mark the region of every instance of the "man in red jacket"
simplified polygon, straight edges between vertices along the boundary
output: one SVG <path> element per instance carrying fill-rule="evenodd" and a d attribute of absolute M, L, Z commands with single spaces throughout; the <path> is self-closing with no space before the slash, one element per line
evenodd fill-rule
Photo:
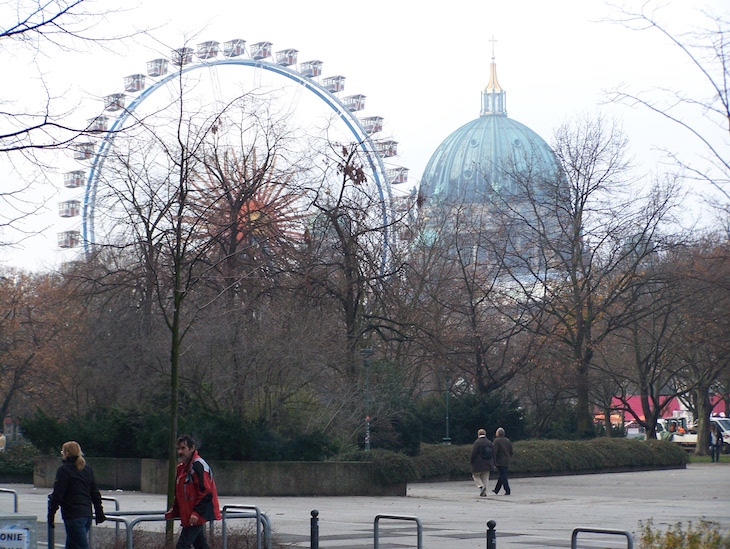
<path fill-rule="evenodd" d="M 183 435 L 177 438 L 177 454 L 180 461 L 177 467 L 175 487 L 175 496 L 173 506 L 165 515 L 166 520 L 170 520 L 177 517 L 181 518 L 182 530 L 175 549 L 189 549 L 191 545 L 196 549 L 210 549 L 205 536 L 203 525 L 208 521 L 221 519 L 216 486 L 210 466 L 201 458 L 196 450 L 195 440 L 189 435 Z"/>

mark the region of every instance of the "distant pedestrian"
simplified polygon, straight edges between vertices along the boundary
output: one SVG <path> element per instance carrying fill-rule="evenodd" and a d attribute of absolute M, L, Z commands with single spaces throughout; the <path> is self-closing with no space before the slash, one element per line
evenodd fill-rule
<path fill-rule="evenodd" d="M 79 444 L 74 441 L 68 441 L 62 446 L 61 455 L 63 463 L 57 470 L 52 493 L 49 497 L 48 508 L 48 526 L 54 529 L 54 519 L 56 512 L 60 506 L 66 532 L 66 549 L 89 549 L 88 534 L 91 526 L 93 505 L 96 524 L 100 524 L 106 520 L 103 510 L 101 496 L 96 484 L 93 471 L 84 458 Z"/>
<path fill-rule="evenodd" d="M 496 430 L 493 446 L 494 446 L 494 455 L 498 473 L 498 480 L 494 490 L 494 494 L 498 494 L 501 488 L 504 487 L 505 495 L 510 495 L 511 493 L 507 475 L 508 470 L 513 451 L 512 442 L 505 435 L 505 430 L 501 427 Z"/>
<path fill-rule="evenodd" d="M 711 443 L 710 447 L 711 453 L 711 461 L 720 463 L 719 460 L 723 442 L 722 433 L 720 426 L 717 422 L 711 422 L 711 429 L 710 433 L 711 439 Z"/>
<path fill-rule="evenodd" d="M 6 438 L 3 432 L 1 430 L 0 432 L 0 452 L 1 452 L 5 451 L 6 445 Z"/>
<path fill-rule="evenodd" d="M 486 497 L 487 485 L 490 472 L 495 469 L 494 458 L 494 447 L 492 443 L 486 436 L 486 431 L 483 429 L 479 429 L 477 438 L 473 445 L 470 460 L 471 469 L 473 478 L 479 488 L 481 497 Z"/>
<path fill-rule="evenodd" d="M 196 549 L 210 549 L 204 531 L 204 523 L 221 519 L 217 491 L 212 471 L 207 462 L 200 457 L 196 449 L 195 440 L 189 435 L 181 435 L 177 440 L 177 454 L 180 462 L 177 466 L 173 507 L 165 515 L 165 519 L 170 520 L 179 517 L 182 525 L 182 530 L 175 549 L 189 549 L 191 545 Z"/>

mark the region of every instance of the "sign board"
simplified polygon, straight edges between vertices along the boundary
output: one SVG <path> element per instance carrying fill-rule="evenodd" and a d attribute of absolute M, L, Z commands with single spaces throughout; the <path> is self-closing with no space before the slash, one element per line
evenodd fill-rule
<path fill-rule="evenodd" d="M 0 528 L 0 549 L 29 549 L 29 545 L 30 533 L 28 529 L 24 528 Z"/>

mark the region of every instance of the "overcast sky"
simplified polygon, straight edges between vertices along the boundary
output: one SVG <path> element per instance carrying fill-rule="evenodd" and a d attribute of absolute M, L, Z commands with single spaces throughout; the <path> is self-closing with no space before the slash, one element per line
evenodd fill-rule
<path fill-rule="evenodd" d="M 702 81 L 685 59 L 658 32 L 630 30 L 607 20 L 621 17 L 616 8 L 597 0 L 527 0 L 435 2 L 413 2 L 406 0 L 370 0 L 366 2 L 279 0 L 252 2 L 209 0 L 203 2 L 158 0 L 134 4 L 115 0 L 95 1 L 97 10 L 117 6 L 126 11 L 107 15 L 108 34 L 123 34 L 135 27 L 153 29 L 150 37 L 141 37 L 106 52 L 92 46 L 78 51 L 54 52 L 52 58 L 39 60 L 52 95 L 60 95 L 73 107 L 80 104 L 81 120 L 99 109 L 98 97 L 122 90 L 123 76 L 145 72 L 145 62 L 186 43 L 241 38 L 249 42 L 272 41 L 274 51 L 289 48 L 299 49 L 299 61 L 323 60 L 323 76 L 341 74 L 347 77 L 345 95 L 361 93 L 367 96 L 367 114 L 385 117 L 384 134 L 400 142 L 397 163 L 410 169 L 408 188 L 416 185 L 434 149 L 455 129 L 479 116 L 480 93 L 488 81 L 493 38 L 499 81 L 507 93 L 508 115 L 551 141 L 553 130 L 560 124 L 583 114 L 604 113 L 621 120 L 641 169 L 648 172 L 662 171 L 656 149 L 693 150 L 691 136 L 648 112 L 623 105 L 606 104 L 606 91 L 625 85 L 638 92 L 667 87 L 706 97 Z M 49 205 L 43 219 L 50 227 L 43 234 L 26 241 L 22 251 L 0 250 L 2 265 L 33 269 L 58 265 L 56 217 L 58 196 L 48 187 Z M 685 2 L 666 1 L 656 17 L 676 32 L 690 30 L 699 19 L 695 10 L 702 7 L 720 15 L 728 15 L 730 4 L 725 0 Z M 12 80 L 20 83 L 17 89 L 38 87 L 22 55 L 10 56 L 0 47 L 0 70 L 4 71 L 3 90 Z M 55 177 L 60 188 L 64 168 Z M 19 95 L 33 99 L 32 91 Z"/>

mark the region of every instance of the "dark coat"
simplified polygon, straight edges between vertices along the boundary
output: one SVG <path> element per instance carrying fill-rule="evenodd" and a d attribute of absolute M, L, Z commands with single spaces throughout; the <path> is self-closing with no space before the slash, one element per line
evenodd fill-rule
<path fill-rule="evenodd" d="M 500 437 L 496 437 L 493 443 L 494 449 L 495 461 L 497 466 L 505 467 L 509 467 L 510 459 L 513 454 L 512 442 L 506 437 L 502 436 Z"/>
<path fill-rule="evenodd" d="M 96 511 L 98 523 L 103 514 L 101 495 L 96 484 L 92 468 L 87 464 L 80 472 L 75 466 L 76 457 L 66 459 L 56 472 L 53 491 L 49 498 L 49 523 L 60 506 L 63 519 L 68 519 L 84 517 L 92 517 L 92 504 Z"/>
<path fill-rule="evenodd" d="M 494 456 L 488 461 L 483 457 L 481 449 L 483 447 L 488 447 L 493 449 L 493 445 L 491 441 L 484 436 L 480 436 L 473 444 L 470 458 L 471 472 L 473 473 L 477 473 L 495 470 Z"/>

